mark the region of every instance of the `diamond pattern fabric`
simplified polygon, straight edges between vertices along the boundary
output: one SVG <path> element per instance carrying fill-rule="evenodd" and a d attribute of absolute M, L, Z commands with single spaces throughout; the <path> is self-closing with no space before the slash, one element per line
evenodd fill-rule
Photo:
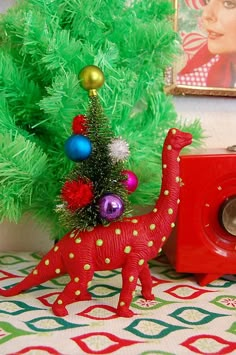
<path fill-rule="evenodd" d="M 121 286 L 121 279 L 120 270 L 97 272 L 89 288 L 93 300 L 74 303 L 68 306 L 69 315 L 63 318 L 54 316 L 50 307 L 69 280 L 67 275 L 59 277 L 19 295 L 8 298 L 0 297 L 0 355 L 44 355 L 48 354 L 57 355 L 109 354 L 120 355 L 180 355 L 203 354 L 207 355 L 222 354 L 236 354 L 236 282 L 234 277 L 217 280 L 204 287 L 200 287 L 191 274 L 177 274 L 169 264 L 164 255 L 150 262 L 155 300 L 147 301 L 142 298 L 140 292 L 140 285 L 138 284 L 131 307 L 136 316 L 129 318 L 121 318 L 116 315 L 116 306 Z M 35 267 L 41 255 L 23 252 L 11 253 L 0 253 L 0 287 L 7 289 L 18 282 Z"/>

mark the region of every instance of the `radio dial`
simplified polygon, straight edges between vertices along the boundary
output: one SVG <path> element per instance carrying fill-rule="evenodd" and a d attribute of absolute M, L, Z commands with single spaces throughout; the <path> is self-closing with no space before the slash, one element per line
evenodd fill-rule
<path fill-rule="evenodd" d="M 220 211 L 220 222 L 223 228 L 229 233 L 234 236 L 236 236 L 236 196 L 232 196 L 232 197 L 227 198 L 222 205 Z"/>

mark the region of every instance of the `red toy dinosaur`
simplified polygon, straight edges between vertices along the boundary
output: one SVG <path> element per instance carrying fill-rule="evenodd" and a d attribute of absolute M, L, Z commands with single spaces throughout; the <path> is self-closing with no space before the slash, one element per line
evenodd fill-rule
<path fill-rule="evenodd" d="M 87 289 L 95 271 L 108 270 L 122 268 L 122 274 L 123 286 L 121 291 L 117 309 L 117 315 L 130 318 L 134 313 L 129 309 L 136 286 L 139 277 L 142 287 L 142 296 L 149 301 L 155 298 L 152 292 L 152 281 L 148 265 L 148 261 L 156 256 L 171 232 L 176 218 L 179 200 L 180 179 L 179 174 L 179 152 L 185 146 L 192 143 L 192 135 L 173 128 L 169 131 L 164 143 L 162 155 L 163 173 L 161 192 L 154 209 L 149 213 L 136 217 L 126 218 L 121 221 L 114 222 L 107 226 L 98 226 L 89 230 L 81 232 L 74 230 L 65 235 L 44 257 L 32 272 L 18 284 L 7 290 L 0 290 L 0 295 L 7 296 L 12 296 L 32 287 L 47 281 L 59 275 L 68 273 L 71 279 L 54 303 L 52 309 L 55 315 L 64 316 L 68 314 L 66 306 L 72 302 L 92 299 Z"/>

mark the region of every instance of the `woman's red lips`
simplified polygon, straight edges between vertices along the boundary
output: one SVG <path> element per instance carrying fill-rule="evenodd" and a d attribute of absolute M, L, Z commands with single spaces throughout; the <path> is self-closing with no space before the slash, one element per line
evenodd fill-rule
<path fill-rule="evenodd" d="M 213 39 L 213 40 L 223 36 L 223 34 L 208 30 L 208 37 L 209 39 Z"/>

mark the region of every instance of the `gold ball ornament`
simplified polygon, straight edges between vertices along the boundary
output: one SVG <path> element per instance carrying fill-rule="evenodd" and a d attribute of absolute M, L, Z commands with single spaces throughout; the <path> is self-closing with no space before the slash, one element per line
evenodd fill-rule
<path fill-rule="evenodd" d="M 81 79 L 81 85 L 85 90 L 90 91 L 95 91 L 101 87 L 104 83 L 104 79 L 105 80 L 103 72 L 102 73 L 101 69 L 94 65 L 90 65 L 85 67 L 80 71 L 79 76 L 80 81 Z"/>

